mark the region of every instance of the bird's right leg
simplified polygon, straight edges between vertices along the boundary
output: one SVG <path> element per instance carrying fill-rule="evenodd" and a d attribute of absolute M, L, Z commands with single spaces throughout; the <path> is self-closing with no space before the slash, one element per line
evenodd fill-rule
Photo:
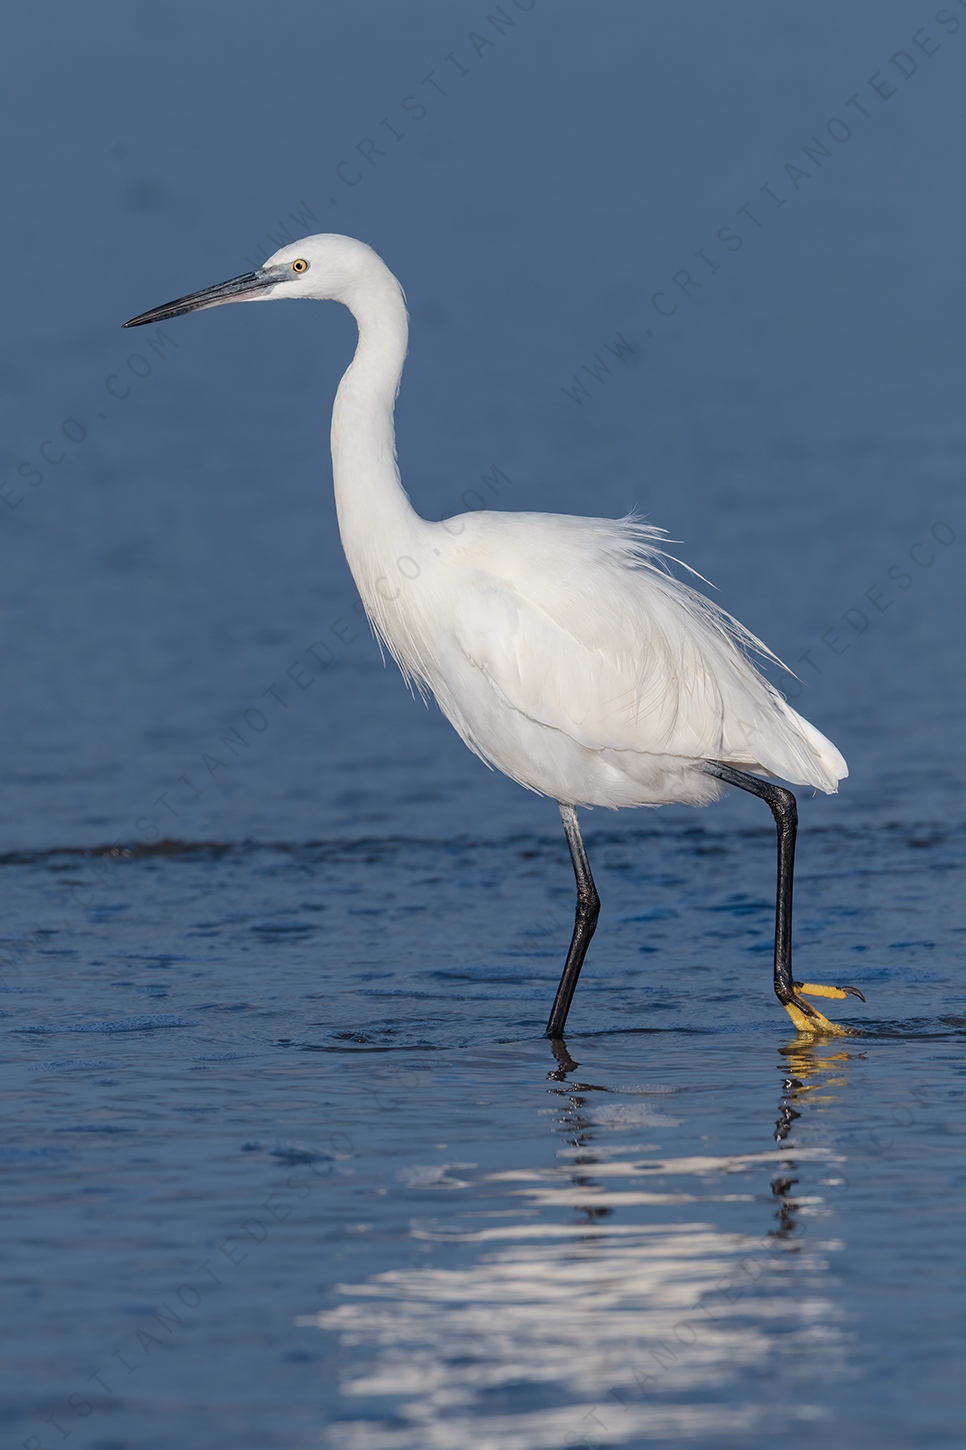
<path fill-rule="evenodd" d="M 794 858 L 797 829 L 797 803 L 791 791 L 721 762 L 705 761 L 702 766 L 705 772 L 764 799 L 771 810 L 776 824 L 778 839 L 778 868 L 774 962 L 774 991 L 800 1032 L 843 1034 L 851 1031 L 832 1022 L 802 998 L 801 993 L 822 997 L 844 999 L 850 994 L 864 1000 L 863 994 L 855 987 L 827 986 L 793 981 L 791 960 L 792 954 L 791 926 Z"/>
<path fill-rule="evenodd" d="M 575 807 L 558 803 L 570 851 L 577 887 L 577 898 L 575 922 L 571 943 L 545 1034 L 553 1040 L 562 1037 L 567 1018 L 585 956 L 597 924 L 600 902 L 582 840 Z"/>

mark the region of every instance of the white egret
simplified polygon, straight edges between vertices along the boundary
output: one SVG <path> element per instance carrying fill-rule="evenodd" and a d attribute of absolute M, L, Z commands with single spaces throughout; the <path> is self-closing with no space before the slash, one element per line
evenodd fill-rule
<path fill-rule="evenodd" d="M 281 248 L 257 270 L 150 310 L 123 325 L 133 327 L 232 302 L 289 299 L 338 300 L 352 311 L 358 326 L 358 347 L 337 391 L 332 412 L 331 447 L 338 521 L 345 555 L 372 627 L 410 682 L 431 695 L 470 749 L 522 785 L 558 801 L 578 886 L 575 928 L 546 1033 L 561 1036 L 585 954 L 597 924 L 599 900 L 579 830 L 576 806 L 624 807 L 713 802 L 728 783 L 765 799 L 778 828 L 778 883 L 774 971 L 775 992 L 800 1031 L 835 1030 L 802 995 L 842 998 L 858 989 L 795 982 L 791 970 L 791 902 L 797 813 L 794 795 L 762 775 L 834 793 L 848 768 L 836 747 L 793 710 L 756 668 L 748 652 L 771 653 L 738 622 L 668 572 L 661 531 L 631 517 L 615 520 L 537 513 L 475 512 L 434 523 L 417 516 L 401 483 L 395 453 L 394 406 L 407 349 L 408 321 L 402 287 L 374 251 L 351 237 L 322 233 Z"/>

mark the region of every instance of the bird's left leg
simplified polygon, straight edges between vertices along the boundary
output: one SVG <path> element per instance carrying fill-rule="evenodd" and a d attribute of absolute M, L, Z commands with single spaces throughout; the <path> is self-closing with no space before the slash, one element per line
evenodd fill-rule
<path fill-rule="evenodd" d="M 600 902 L 582 840 L 575 807 L 558 802 L 570 852 L 577 886 L 577 900 L 574 930 L 566 961 L 546 1030 L 546 1035 L 553 1040 L 562 1036 L 584 958 L 597 924 Z"/>
<path fill-rule="evenodd" d="M 791 927 L 794 856 L 797 827 L 797 805 L 793 793 L 784 788 L 721 762 L 705 761 L 702 766 L 705 772 L 764 799 L 770 807 L 776 823 L 778 838 L 778 870 L 774 959 L 774 989 L 797 1029 L 802 1032 L 842 1035 L 850 1031 L 832 1022 L 802 998 L 801 994 L 845 1000 L 850 994 L 864 1001 L 864 995 L 855 987 L 827 986 L 793 981 L 792 973 Z"/>

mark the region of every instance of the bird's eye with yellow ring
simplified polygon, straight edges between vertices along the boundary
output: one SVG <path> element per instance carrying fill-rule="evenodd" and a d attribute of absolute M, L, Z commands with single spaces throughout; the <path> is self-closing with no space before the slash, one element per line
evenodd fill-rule
<path fill-rule="evenodd" d="M 293 261 L 291 265 L 293 272 L 300 274 L 304 273 L 308 270 L 309 264 L 307 260 L 299 258 Z"/>

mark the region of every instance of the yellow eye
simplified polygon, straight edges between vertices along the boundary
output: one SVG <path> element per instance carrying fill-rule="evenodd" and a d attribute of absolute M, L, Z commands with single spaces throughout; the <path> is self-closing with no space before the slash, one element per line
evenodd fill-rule
<path fill-rule="evenodd" d="M 309 265 L 307 261 L 303 259 L 295 259 L 292 264 L 292 270 L 296 273 L 300 274 L 307 271 Z"/>

